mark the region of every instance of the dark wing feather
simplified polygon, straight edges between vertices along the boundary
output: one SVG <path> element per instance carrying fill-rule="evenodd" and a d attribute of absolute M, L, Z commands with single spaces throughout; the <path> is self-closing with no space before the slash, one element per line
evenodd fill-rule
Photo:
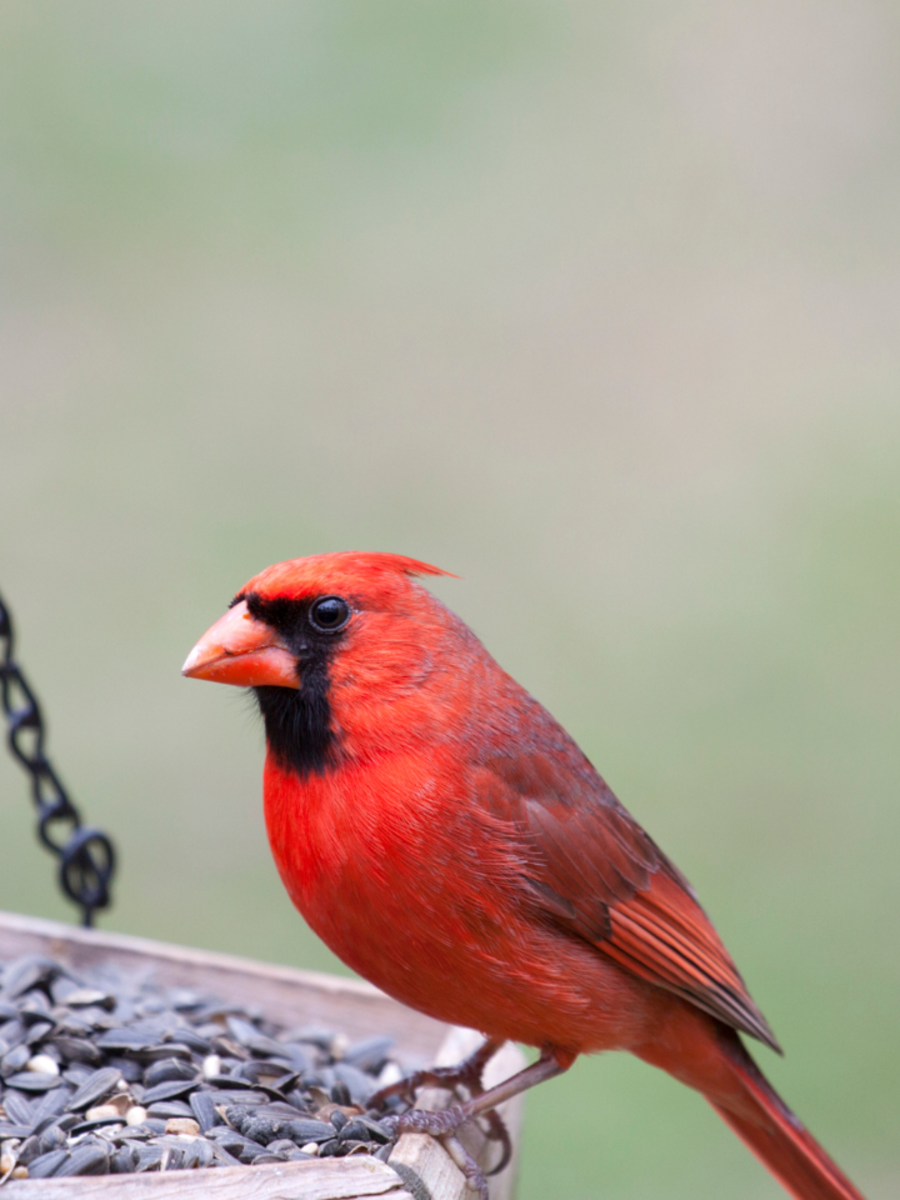
<path fill-rule="evenodd" d="M 753 1036 L 780 1052 L 776 1039 L 750 995 L 736 967 L 685 878 L 627 812 L 587 760 L 560 730 L 564 742 L 510 757 L 499 755 L 482 764 L 491 777 L 480 790 L 496 816 L 513 822 L 528 852 L 529 866 L 525 879 L 532 902 L 554 923 L 592 943 L 597 949 L 635 974 L 682 997 L 731 1026 Z"/>

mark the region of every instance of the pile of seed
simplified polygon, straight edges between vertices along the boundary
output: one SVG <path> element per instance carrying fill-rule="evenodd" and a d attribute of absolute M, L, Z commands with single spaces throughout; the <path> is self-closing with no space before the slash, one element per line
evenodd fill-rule
<path fill-rule="evenodd" d="M 402 1077 L 388 1037 L 375 1036 L 353 1043 L 334 1030 L 310 1026 L 286 1030 L 266 1021 L 257 1009 L 222 1003 L 214 997 L 183 988 L 160 989 L 146 976 L 76 972 L 51 958 L 31 955 L 0 964 L 0 1185 L 7 1180 L 257 1164 L 365 1152 L 387 1160 L 392 1138 L 381 1122 L 386 1113 L 366 1110 L 373 1091 Z M 398 1101 L 390 1102 L 390 1111 L 402 1111 Z"/>

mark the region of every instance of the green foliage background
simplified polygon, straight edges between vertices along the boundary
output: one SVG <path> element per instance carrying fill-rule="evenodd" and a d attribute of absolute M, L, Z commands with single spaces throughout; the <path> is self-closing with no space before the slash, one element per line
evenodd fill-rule
<path fill-rule="evenodd" d="M 271 561 L 334 548 L 386 548 L 431 560 L 463 576 L 436 589 L 574 733 L 628 806 L 692 878 L 789 1054 L 783 1063 L 761 1049 L 760 1062 L 805 1120 L 874 1199 L 900 1190 L 898 786 L 900 782 L 900 202 L 898 9 L 875 0 L 454 3 L 346 0 L 242 3 L 7 0 L 0 14 L 0 582 L 19 622 L 21 655 L 52 717 L 52 751 L 89 817 L 116 833 L 123 857 L 116 906 L 105 927 L 307 966 L 341 969 L 290 909 L 270 864 L 260 816 L 261 733 L 239 694 L 181 680 L 182 658 L 244 580 Z M 764 1198 L 782 1194 L 698 1097 L 639 1063 L 611 1056 L 585 1061 L 529 1097 L 520 1198 Z M 0 908 L 66 917 L 32 832 L 22 777 L 0 757 Z"/>

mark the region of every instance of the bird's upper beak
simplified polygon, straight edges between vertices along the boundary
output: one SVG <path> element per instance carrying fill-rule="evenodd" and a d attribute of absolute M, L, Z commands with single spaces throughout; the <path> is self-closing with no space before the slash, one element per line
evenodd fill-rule
<path fill-rule="evenodd" d="M 241 601 L 216 622 L 197 643 L 189 655 L 182 669 L 185 676 L 245 687 L 272 685 L 297 689 L 300 685 L 295 658 L 274 629 L 251 615 L 245 601 Z"/>

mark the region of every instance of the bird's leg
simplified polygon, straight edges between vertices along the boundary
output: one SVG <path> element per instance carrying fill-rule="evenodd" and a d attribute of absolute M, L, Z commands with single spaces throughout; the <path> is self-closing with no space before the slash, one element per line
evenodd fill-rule
<path fill-rule="evenodd" d="M 484 1041 L 471 1055 L 455 1066 L 449 1067 L 437 1067 L 418 1071 L 398 1081 L 379 1090 L 370 1097 L 368 1103 L 370 1108 L 379 1109 L 393 1096 L 401 1096 L 412 1102 L 418 1089 L 427 1086 L 443 1088 L 453 1091 L 460 1085 L 465 1086 L 471 1096 L 479 1095 L 484 1091 L 481 1080 L 483 1071 L 488 1062 L 502 1047 L 504 1041 L 490 1038 Z"/>
<path fill-rule="evenodd" d="M 382 1124 L 389 1125 L 396 1137 L 406 1133 L 427 1133 L 441 1140 L 464 1174 L 470 1189 L 478 1193 L 482 1200 L 488 1200 L 487 1182 L 482 1170 L 465 1149 L 455 1134 L 463 1125 L 476 1117 L 492 1115 L 503 1126 L 494 1110 L 499 1105 L 534 1086 L 567 1070 L 577 1056 L 571 1052 L 545 1045 L 538 1060 L 507 1080 L 487 1090 L 480 1090 L 463 1104 L 434 1112 L 412 1110 L 398 1117 L 383 1118 Z M 509 1149 L 509 1140 L 504 1127 L 505 1149 Z M 509 1160 L 506 1152 L 504 1160 L 499 1169 Z"/>

